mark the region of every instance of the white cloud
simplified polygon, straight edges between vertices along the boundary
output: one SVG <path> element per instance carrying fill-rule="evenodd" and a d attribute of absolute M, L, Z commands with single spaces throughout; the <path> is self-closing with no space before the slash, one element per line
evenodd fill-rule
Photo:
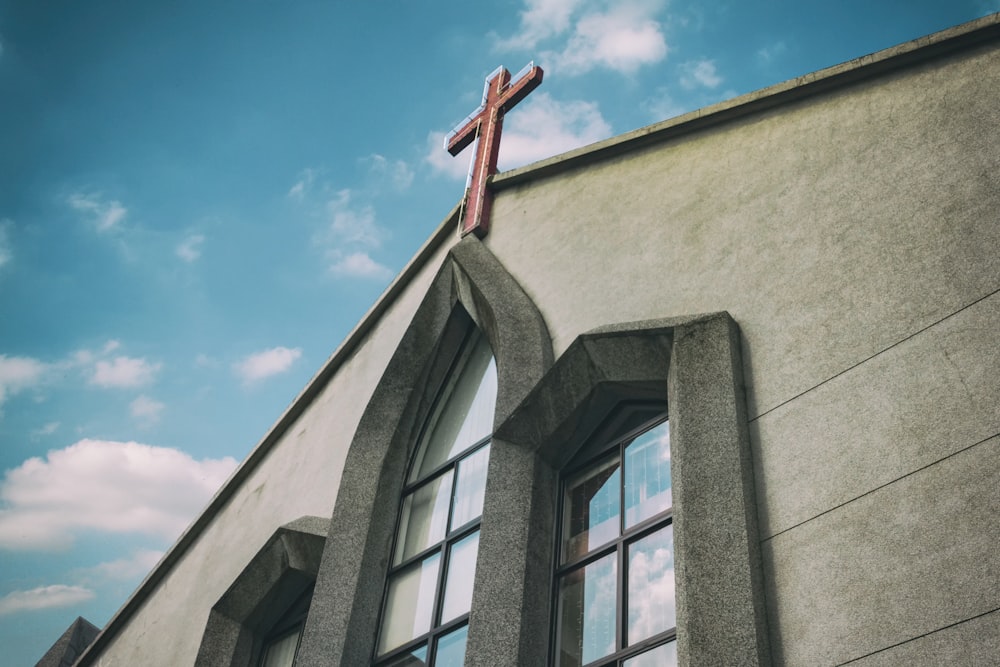
<path fill-rule="evenodd" d="M 0 267 L 2 267 L 11 261 L 13 255 L 7 229 L 13 225 L 13 221 L 8 218 L 0 219 Z"/>
<path fill-rule="evenodd" d="M 14 591 L 0 598 L 0 615 L 54 608 L 68 607 L 77 605 L 93 598 L 94 592 L 84 587 L 63 585 L 51 585 L 24 591 Z"/>
<path fill-rule="evenodd" d="M 35 359 L 27 357 L 10 357 L 0 353 L 0 407 L 7 398 L 17 393 L 40 385 L 49 369 L 49 365 Z"/>
<path fill-rule="evenodd" d="M 69 205 L 75 210 L 90 214 L 93 222 L 99 232 L 106 232 L 116 227 L 127 215 L 127 209 L 117 200 L 105 200 L 96 194 L 73 193 L 68 199 Z"/>
<path fill-rule="evenodd" d="M 511 37 L 498 40 L 497 47 L 502 50 L 533 50 L 541 41 L 564 32 L 570 27 L 570 19 L 574 12 L 583 4 L 582 0 L 526 0 L 526 8 L 521 11 L 521 27 L 519 33 Z"/>
<path fill-rule="evenodd" d="M 252 354 L 234 365 L 234 371 L 247 385 L 287 371 L 296 360 L 300 357 L 302 352 L 301 348 L 289 348 L 280 346 Z"/>
<path fill-rule="evenodd" d="M 626 74 L 634 73 L 639 67 L 661 61 L 666 57 L 668 49 L 660 24 L 647 15 L 649 7 L 644 4 L 635 3 L 620 5 L 606 13 L 595 13 L 584 16 L 576 25 L 574 32 L 562 52 L 546 52 L 545 57 L 552 60 L 554 67 L 569 74 L 581 74 L 600 67 Z"/>
<path fill-rule="evenodd" d="M 596 103 L 581 101 L 560 102 L 542 91 L 531 97 L 518 107 L 517 112 L 506 118 L 499 159 L 499 168 L 503 170 L 517 167 L 592 143 L 611 136 L 612 128 L 603 117 Z M 465 178 L 474 153 L 474 145 L 468 148 L 457 157 L 453 157 L 442 148 L 443 133 L 432 133 L 428 139 L 428 152 L 424 160 L 436 171 L 456 180 Z"/>
<path fill-rule="evenodd" d="M 148 425 L 158 422 L 165 407 L 165 404 L 149 397 L 144 395 L 141 395 L 130 403 L 130 413 L 132 417 Z"/>
<path fill-rule="evenodd" d="M 98 582 L 112 580 L 126 581 L 143 577 L 148 574 L 164 555 L 163 551 L 147 549 L 141 549 L 134 552 L 128 557 L 114 560 L 79 570 L 78 574 L 85 580 L 97 580 Z"/>
<path fill-rule="evenodd" d="M 390 160 L 379 154 L 373 154 L 364 160 L 368 164 L 370 173 L 381 179 L 387 180 L 395 190 L 400 191 L 408 189 L 413 182 L 414 174 L 412 170 L 404 160 Z"/>
<path fill-rule="evenodd" d="M 499 158 L 502 169 L 508 169 L 580 147 L 611 136 L 612 128 L 602 116 L 596 103 L 581 101 L 558 102 L 543 92 L 528 100 L 518 112 L 505 121 L 505 130 Z"/>
<path fill-rule="evenodd" d="M 205 239 L 204 235 L 198 234 L 192 234 L 185 238 L 175 249 L 176 254 L 183 262 L 191 263 L 197 260 L 201 255 L 202 249 Z"/>
<path fill-rule="evenodd" d="M 155 375 L 162 367 L 162 363 L 150 363 L 144 358 L 132 358 L 124 356 L 119 356 L 110 361 L 102 360 L 95 364 L 94 373 L 90 381 L 91 384 L 107 388 L 126 388 L 143 386 L 152 382 Z"/>
<path fill-rule="evenodd" d="M 630 75 L 641 66 L 658 62 L 667 56 L 668 50 L 661 23 L 657 18 L 664 4 L 661 0 L 633 0 L 611 4 L 593 0 L 528 0 L 526 9 L 522 11 L 520 31 L 514 36 L 496 39 L 496 47 L 503 51 L 537 51 L 543 43 L 550 47 L 542 52 L 543 63 L 568 74 L 581 74 L 596 68 L 604 68 Z"/>
<path fill-rule="evenodd" d="M 0 548 L 50 550 L 69 546 L 79 532 L 131 533 L 153 535 L 166 540 L 175 539 L 237 465 L 233 458 L 195 460 L 189 454 L 175 449 L 136 443 L 84 439 L 66 448 L 49 452 L 45 458 L 31 458 L 15 469 L 7 471 L 0 486 L 0 498 L 4 506 L 0 511 Z"/>
<path fill-rule="evenodd" d="M 712 89 L 716 88 L 722 83 L 723 79 L 718 73 L 714 61 L 705 59 L 697 61 L 690 61 L 685 63 L 680 66 L 681 74 L 680 84 L 686 89 L 690 90 L 698 87 L 702 87 Z"/>
<path fill-rule="evenodd" d="M 442 132 L 433 132 L 428 135 L 427 142 L 427 151 L 425 160 L 436 173 L 442 174 L 454 180 L 462 180 L 467 177 L 471 161 L 475 153 L 476 147 L 475 142 L 458 155 L 454 157 L 443 148 L 443 143 L 446 133 Z"/>
<path fill-rule="evenodd" d="M 103 346 L 102 351 L 103 354 L 109 354 L 115 351 L 120 348 L 121 344 L 119 340 L 111 339 Z"/>
<path fill-rule="evenodd" d="M 339 243 L 348 243 L 362 245 L 370 247 L 379 247 L 387 235 L 386 231 L 376 224 L 374 208 L 369 205 L 353 206 L 351 202 L 352 194 L 349 189 L 343 189 L 338 192 L 335 198 L 328 200 L 327 207 L 329 218 L 329 230 L 333 240 Z"/>
<path fill-rule="evenodd" d="M 374 260 L 366 253 L 362 251 L 357 251 L 344 256 L 337 256 L 336 252 L 332 256 L 333 262 L 330 267 L 331 272 L 337 275 L 361 278 L 380 279 L 387 279 L 393 276 L 392 270 Z"/>

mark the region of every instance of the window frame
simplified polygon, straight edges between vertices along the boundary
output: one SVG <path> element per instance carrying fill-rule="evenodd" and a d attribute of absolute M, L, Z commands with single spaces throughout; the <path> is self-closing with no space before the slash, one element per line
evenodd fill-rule
<path fill-rule="evenodd" d="M 391 665 L 396 658 L 418 649 L 423 645 L 427 647 L 426 664 L 434 664 L 439 639 L 468 624 L 470 612 L 465 612 L 454 618 L 441 623 L 452 548 L 461 541 L 480 530 L 482 514 L 452 529 L 451 524 L 455 509 L 455 495 L 459 481 L 458 473 L 460 464 L 484 449 L 489 449 L 493 436 L 492 431 L 462 449 L 422 475 L 409 481 L 423 461 L 419 456 L 428 454 L 423 448 L 431 446 L 431 438 L 439 420 L 451 398 L 466 366 L 478 346 L 484 344 L 489 347 L 488 337 L 471 322 L 448 367 L 442 382 L 438 383 L 437 392 L 429 412 L 421 427 L 407 466 L 404 485 L 400 492 L 396 520 L 383 589 L 376 639 L 371 664 L 376 667 Z M 432 556 L 435 552 L 440 555 L 431 613 L 430 628 L 425 632 L 380 655 L 379 650 L 386 626 L 386 614 L 390 588 L 394 576 Z M 452 473 L 445 533 L 441 539 L 394 564 L 400 539 L 406 499 L 417 490 L 448 474 Z M 491 365 L 497 362 L 490 346 Z"/>
<path fill-rule="evenodd" d="M 628 615 L 628 580 L 627 553 L 630 546 L 659 531 L 673 526 L 673 505 L 626 528 L 625 477 L 625 449 L 638 437 L 670 422 L 667 407 L 663 403 L 626 401 L 616 406 L 603 423 L 585 441 L 574 457 L 559 473 L 558 507 L 553 535 L 553 563 L 551 618 L 550 664 L 558 666 L 562 632 L 559 598 L 560 584 L 563 577 L 613 554 L 616 559 L 615 651 L 579 666 L 586 667 L 620 666 L 623 662 L 653 648 L 676 640 L 676 626 L 626 646 Z M 619 509 L 617 537 L 599 545 L 576 559 L 563 561 L 564 538 L 563 529 L 567 507 L 566 490 L 568 481 L 576 474 L 617 456 L 622 476 L 618 484 Z M 631 415 L 644 413 L 651 415 L 637 425 L 628 428 Z M 593 443 L 604 443 L 595 448 Z"/>

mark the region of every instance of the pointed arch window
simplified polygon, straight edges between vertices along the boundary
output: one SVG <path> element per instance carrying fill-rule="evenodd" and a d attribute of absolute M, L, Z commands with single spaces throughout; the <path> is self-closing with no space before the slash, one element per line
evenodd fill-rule
<path fill-rule="evenodd" d="M 669 423 L 662 408 L 634 407 L 620 410 L 614 419 L 584 446 L 563 475 L 558 563 L 556 570 L 556 631 L 555 664 L 559 667 L 663 667 L 676 664 L 673 539 Z"/>
<path fill-rule="evenodd" d="M 375 664 L 381 667 L 429 665 L 444 667 L 463 664 L 479 540 L 479 527 L 482 511 L 497 391 L 497 368 L 487 339 L 475 328 L 465 341 L 432 408 L 410 463 L 401 499 L 376 648 Z"/>

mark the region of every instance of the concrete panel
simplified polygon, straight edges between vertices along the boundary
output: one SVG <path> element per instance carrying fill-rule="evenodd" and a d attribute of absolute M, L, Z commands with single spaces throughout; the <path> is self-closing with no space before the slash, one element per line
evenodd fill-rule
<path fill-rule="evenodd" d="M 931 463 L 1000 432 L 1000 356 L 997 352 L 997 333 L 1000 329 L 1000 293 L 997 293 L 750 423 L 762 536 L 768 537 Z"/>
<path fill-rule="evenodd" d="M 995 609 L 1000 598 L 1000 552 L 997 548 L 997 536 L 1000 532 L 1000 435 L 957 454 L 764 542 L 763 556 L 774 657 L 776 665 L 834 665 L 868 655 Z"/>
<path fill-rule="evenodd" d="M 757 416 L 1000 287 L 1000 133 L 1000 51 L 995 47 L 967 52 L 777 108 L 609 160 L 582 164 L 578 168 L 502 190 L 495 199 L 492 231 L 486 241 L 537 304 L 551 327 L 557 356 L 580 333 L 609 322 L 652 319 L 693 312 L 729 311 L 742 329 L 750 416 Z"/>
<path fill-rule="evenodd" d="M 942 629 L 851 663 L 855 667 L 895 667 L 899 665 L 960 665 L 964 667 L 995 667 L 1000 656 L 1000 610 Z"/>

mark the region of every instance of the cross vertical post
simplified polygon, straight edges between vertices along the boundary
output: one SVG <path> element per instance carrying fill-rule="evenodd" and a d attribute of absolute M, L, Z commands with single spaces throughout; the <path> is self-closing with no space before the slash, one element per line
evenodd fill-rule
<path fill-rule="evenodd" d="M 510 72 L 501 66 L 487 77 L 482 104 L 445 139 L 445 147 L 453 157 L 478 138 L 478 142 L 463 204 L 461 231 L 463 237 L 471 233 L 482 239 L 489 230 L 489 219 L 493 196 L 488 187 L 488 178 L 497 172 L 497 162 L 504 114 L 522 100 L 542 82 L 543 70 L 531 63 L 525 74 L 512 83 Z"/>

